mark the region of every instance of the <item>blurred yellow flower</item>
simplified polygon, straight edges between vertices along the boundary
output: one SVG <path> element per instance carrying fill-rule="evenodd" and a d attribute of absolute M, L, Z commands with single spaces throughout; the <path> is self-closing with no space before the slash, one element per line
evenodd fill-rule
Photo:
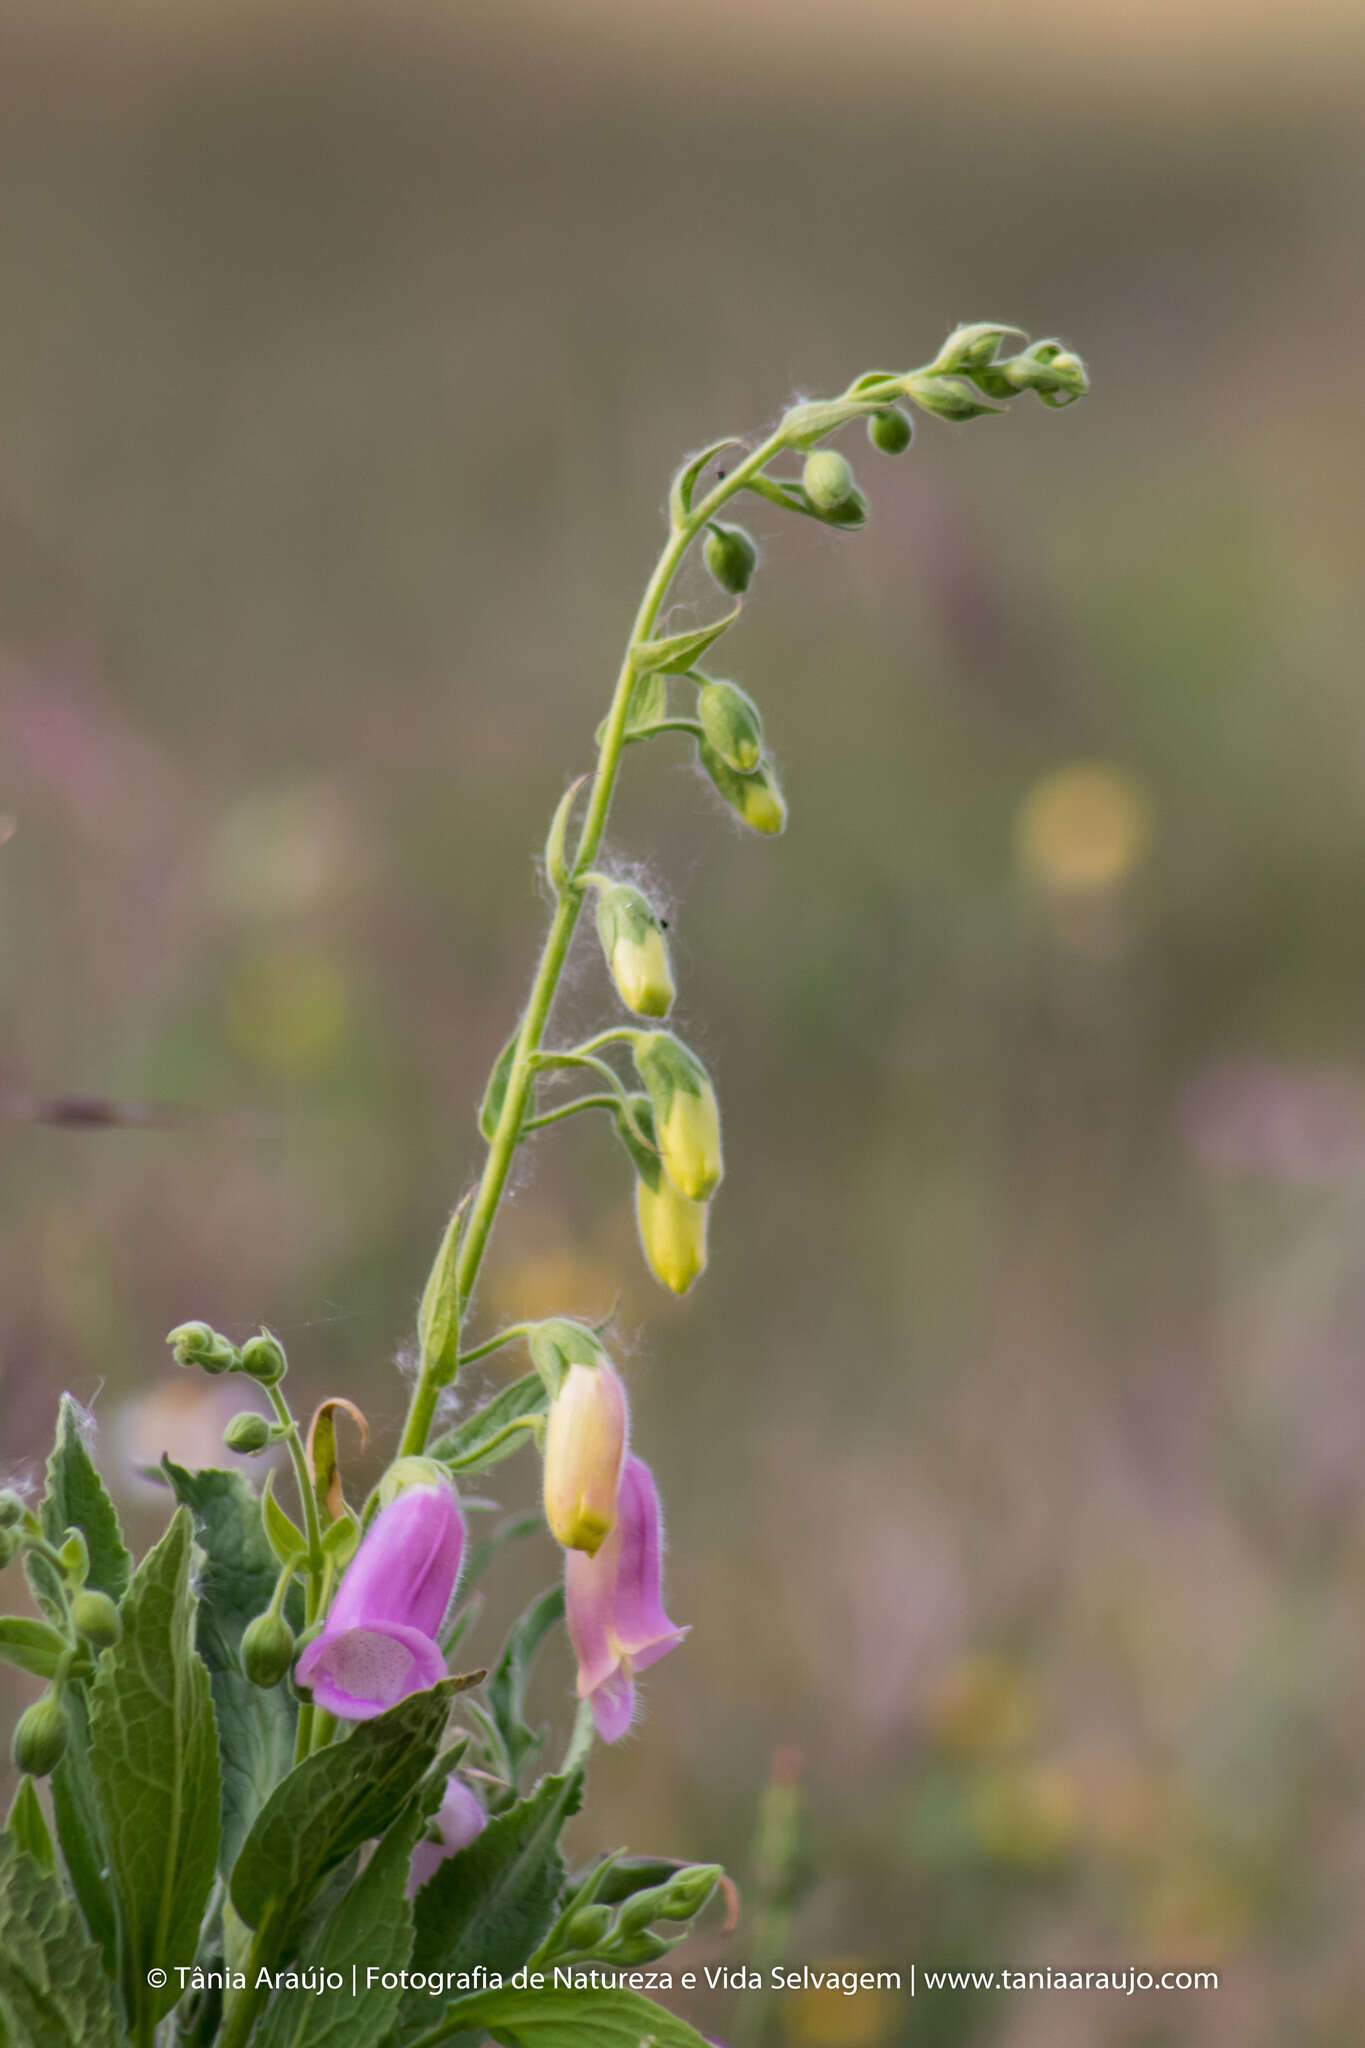
<path fill-rule="evenodd" d="M 1034 1867 L 1058 1861 L 1074 1847 L 1079 1822 L 1079 1800 L 1072 1776 L 1058 1765 L 1035 1763 L 1017 1767 L 999 1767 L 986 1772 L 974 1790 L 970 1805 L 973 1828 L 986 1853 L 1001 1862 Z"/>
<path fill-rule="evenodd" d="M 1148 852 L 1153 828 L 1151 805 L 1140 785 L 1123 770 L 1103 762 L 1075 762 L 1056 769 L 1037 781 L 1021 803 L 1016 823 L 1016 853 L 1023 869 L 1050 889 L 1064 895 L 1093 895 L 1110 891 L 1129 878 Z"/>
<path fill-rule="evenodd" d="M 292 1073 L 324 1064 L 346 1036 L 351 1015 L 350 991 L 344 969 L 332 955 L 303 943 L 282 943 L 253 952 L 242 964 L 227 994 L 227 1023 L 233 1043 L 261 1066 Z"/>
<path fill-rule="evenodd" d="M 1238 1947 L 1249 1932 L 1254 1915 L 1254 1901 L 1245 1885 L 1205 1860 L 1193 1860 L 1167 1869 L 1144 1897 L 1137 1918 L 1139 1935 L 1151 1952 L 1176 1965 L 1214 1964 Z"/>
<path fill-rule="evenodd" d="M 1028 1740 L 1034 1725 L 1033 1705 L 1023 1675 L 999 1655 L 984 1652 L 969 1655 L 951 1666 L 930 1694 L 927 1711 L 929 1731 L 942 1746 L 963 1755 L 984 1756 L 1020 1748 Z"/>
<path fill-rule="evenodd" d="M 898 2008 L 897 1995 L 885 1989 L 867 1988 L 849 1994 L 835 1986 L 823 1986 L 790 1993 L 786 2005 L 791 2040 L 805 2048 L 873 2048 L 890 2039 Z M 862 1972 L 876 1967 L 863 1958 L 846 1956 L 812 1961 L 811 1968 L 823 1971 Z"/>

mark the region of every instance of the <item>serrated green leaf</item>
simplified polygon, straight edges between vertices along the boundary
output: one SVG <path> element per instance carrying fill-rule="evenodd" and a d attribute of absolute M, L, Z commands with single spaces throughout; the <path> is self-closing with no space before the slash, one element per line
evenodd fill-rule
<path fill-rule="evenodd" d="M 653 672 L 668 674 L 681 673 L 693 665 L 719 637 L 735 623 L 741 614 L 742 605 L 737 603 L 731 613 L 709 625 L 680 633 L 635 643 L 631 653 L 638 676 Z"/>
<path fill-rule="evenodd" d="M 539 1596 L 513 1626 L 486 1688 L 489 1708 L 505 1744 L 515 1784 L 523 1763 L 541 1744 L 544 1734 L 529 1728 L 524 1718 L 525 1693 L 535 1652 L 550 1629 L 563 1618 L 565 1607 L 563 1586 L 557 1584 Z"/>
<path fill-rule="evenodd" d="M 6 1831 L 20 1850 L 27 1854 L 40 1870 L 50 1873 L 55 1870 L 55 1855 L 50 1831 L 32 1777 L 22 1776 L 6 1821 Z"/>
<path fill-rule="evenodd" d="M 449 1464 L 452 1469 L 466 1473 L 493 1466 L 519 1449 L 523 1432 L 502 1436 L 511 1423 L 544 1411 L 548 1397 L 539 1373 L 532 1372 L 501 1389 L 485 1406 L 449 1430 L 430 1447 L 429 1455 Z"/>
<path fill-rule="evenodd" d="M 161 1541 L 142 1559 L 123 1602 L 123 1637 L 101 1657 L 91 1694 L 90 1753 L 112 1873 L 121 1908 L 124 1989 L 134 2027 L 154 2022 L 178 1997 L 175 1969 L 193 1962 L 204 1908 L 214 1879 L 220 1831 L 220 1773 L 208 1669 L 194 1648 L 195 1602 L 188 1583 L 193 1539 L 190 1512 L 181 1506 Z M 170 1985 L 157 1989 L 146 1980 L 152 1967 L 170 1972 Z"/>
<path fill-rule="evenodd" d="M 704 2038 L 686 2022 L 642 1995 L 624 1988 L 600 1985 L 583 1989 L 501 1990 L 478 1993 L 446 2007 L 445 2022 L 460 2025 L 472 2034 L 491 2033 L 499 2042 L 513 2044 L 513 2048 L 647 2048 L 708 2048 Z"/>
<path fill-rule="evenodd" d="M 113 2009 L 110 1988 L 102 1971 L 99 1950 L 82 1927 L 77 1909 L 55 1877 L 38 1869 L 9 1833 L 0 1833 L 0 2040 L 6 2048 L 119 2048 L 127 2041 Z"/>
<path fill-rule="evenodd" d="M 520 1030 L 519 1026 L 502 1050 L 491 1072 L 479 1110 L 478 1123 L 481 1134 L 490 1143 L 497 1129 L 510 1082 Z"/>
<path fill-rule="evenodd" d="M 416 1897 L 412 1969 L 419 1971 L 468 1972 L 481 1962 L 488 1971 L 509 1975 L 527 1959 L 553 1923 L 565 1870 L 557 1846 L 560 1831 L 581 1803 L 582 1772 L 567 1775 L 543 1779 L 530 1796 L 489 1822 L 472 1843 L 442 1864 Z M 434 2017 L 430 1995 L 409 1993 L 400 2011 L 396 2040 L 411 2041 L 428 2027 Z"/>
<path fill-rule="evenodd" d="M 422 1822 L 414 1805 L 391 1826 L 360 1876 L 352 1882 L 291 1967 L 302 1971 L 339 1972 L 349 1988 L 353 1966 L 357 1972 L 356 1996 L 322 1998 L 301 1994 L 277 1996 L 252 2038 L 252 2048 L 368 2048 L 383 2038 L 397 2010 L 402 1990 L 368 1983 L 367 1971 L 398 1972 L 406 1964 L 413 1941 L 413 1913 L 405 1892 L 411 1856 Z"/>
<path fill-rule="evenodd" d="M 269 1913 L 282 1938 L 286 1920 L 297 1916 L 328 1872 L 372 1836 L 379 1835 L 414 1791 L 438 1754 L 452 1700 L 466 1681 L 446 1679 L 430 1690 L 413 1694 L 374 1719 L 359 1724 L 349 1737 L 307 1757 L 276 1787 L 246 1838 L 231 1876 L 232 1903 L 245 1924 L 259 1929 Z"/>
<path fill-rule="evenodd" d="M 0 1658 L 35 1676 L 45 1679 L 52 1679 L 69 1646 L 66 1638 L 49 1623 L 29 1617 L 0 1616 Z"/>
<path fill-rule="evenodd" d="M 218 1867 L 226 1876 L 262 1804 L 293 1764 L 297 1706 L 289 1686 L 261 1688 L 249 1683 L 240 1666 L 240 1641 L 246 1625 L 268 1607 L 276 1583 L 277 1565 L 264 1533 L 258 1500 L 246 1479 L 237 1472 L 212 1468 L 193 1473 L 163 1457 L 162 1469 L 178 1501 L 191 1511 L 203 1561 L 196 1584 L 199 1601 L 197 1648 L 209 1671 L 219 1739 L 222 1777 L 222 1836 Z M 304 1625 L 301 1589 L 292 1586 L 285 1606 L 286 1616 L 297 1632 Z"/>
<path fill-rule="evenodd" d="M 132 1571 L 132 1557 L 123 1541 L 117 1513 L 88 1452 L 80 1430 L 77 1406 L 69 1394 L 62 1394 L 55 1441 L 47 1468 L 47 1486 L 40 1510 L 45 1537 L 59 1547 L 68 1529 L 80 1530 L 90 1554 L 86 1583 L 118 1602 L 127 1589 Z"/>
<path fill-rule="evenodd" d="M 118 1966 L 118 1937 L 116 1913 L 108 1876 L 109 1859 L 104 1843 L 104 1825 L 90 1759 L 89 1715 L 84 1687 L 73 1685 L 62 1690 L 62 1702 L 67 1728 L 67 1745 L 50 1781 L 58 1841 L 63 1861 L 89 1931 L 101 1947 L 109 1976 L 116 1977 Z"/>

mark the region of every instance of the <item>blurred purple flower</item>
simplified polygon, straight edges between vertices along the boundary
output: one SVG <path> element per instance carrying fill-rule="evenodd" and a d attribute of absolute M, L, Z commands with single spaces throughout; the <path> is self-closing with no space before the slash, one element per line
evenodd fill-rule
<path fill-rule="evenodd" d="M 1365 1162 L 1365 1091 L 1358 1076 L 1343 1067 L 1299 1067 L 1231 1057 L 1206 1069 L 1187 1087 L 1179 1110 L 1183 1135 L 1201 1164 L 1216 1172 L 1264 1176 L 1299 1185 L 1334 1185 L 1350 1179 Z"/>
<path fill-rule="evenodd" d="M 316 1702 L 342 1719 L 370 1719 L 408 1695 L 431 1686 L 445 1676 L 445 1662 L 436 1640 L 459 1578 L 466 1528 L 453 1488 L 441 1483 L 408 1487 L 379 1512 L 345 1574 L 321 1633 L 304 1651 L 295 1670 L 298 1684 L 311 1688 Z"/>
<path fill-rule="evenodd" d="M 413 1850 L 407 1887 L 409 1900 L 434 1875 L 440 1864 L 473 1841 L 487 1824 L 487 1816 L 475 1792 L 455 1773 L 451 1773 L 439 1810 L 433 1818 L 439 1839 L 423 1839 Z"/>
<path fill-rule="evenodd" d="M 590 1700 L 599 1735 L 612 1743 L 629 1731 L 635 1707 L 635 1676 L 680 1644 L 688 1629 L 675 1626 L 663 1610 L 661 1585 L 662 1533 L 658 1496 L 652 1474 L 642 1459 L 627 1457 L 621 1475 L 615 1526 L 594 1556 L 576 1549 L 566 1552 L 567 1627 L 578 1663 L 578 1696 Z"/>

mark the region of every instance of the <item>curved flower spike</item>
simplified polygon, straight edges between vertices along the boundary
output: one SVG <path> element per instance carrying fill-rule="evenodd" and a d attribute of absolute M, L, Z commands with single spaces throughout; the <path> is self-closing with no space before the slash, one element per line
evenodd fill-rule
<path fill-rule="evenodd" d="M 465 1540 L 465 1524 L 453 1487 L 444 1481 L 409 1487 L 380 1510 L 343 1578 L 321 1633 L 305 1649 L 296 1666 L 296 1683 L 311 1689 L 317 1703 L 343 1720 L 369 1720 L 411 1693 L 430 1687 L 445 1676 L 445 1661 L 436 1640 L 458 1581 Z"/>
<path fill-rule="evenodd" d="M 688 1631 L 673 1624 L 661 1604 L 662 1532 L 658 1495 L 650 1469 L 640 1458 L 627 1457 L 621 1476 L 616 1525 L 595 1555 L 573 1550 L 566 1552 L 566 1620 L 577 1662 L 579 1696 L 590 1700 L 598 1732 L 604 1741 L 615 1742 L 628 1731 L 635 1711 L 635 1674 L 662 1658 L 682 1641 Z"/>
<path fill-rule="evenodd" d="M 474 1840 L 487 1824 L 487 1816 L 477 1796 L 457 1773 L 451 1773 L 441 1804 L 432 1821 L 437 1838 L 418 1841 L 412 1853 L 406 1895 L 410 1899 L 428 1882 L 442 1863 Z"/>

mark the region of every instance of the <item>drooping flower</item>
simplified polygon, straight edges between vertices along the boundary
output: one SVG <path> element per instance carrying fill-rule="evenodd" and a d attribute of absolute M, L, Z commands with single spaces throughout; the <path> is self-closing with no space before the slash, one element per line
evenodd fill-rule
<path fill-rule="evenodd" d="M 595 1555 L 573 1550 L 566 1552 L 566 1616 L 569 1635 L 578 1663 L 578 1694 L 590 1702 L 601 1739 L 613 1743 L 629 1730 L 635 1709 L 635 1675 L 674 1649 L 688 1632 L 672 1623 L 662 1604 L 662 1525 L 657 1490 L 648 1465 L 631 1455 L 621 1473 L 616 1524 Z"/>
<path fill-rule="evenodd" d="M 665 1172 L 659 1167 L 652 1184 L 641 1172 L 636 1183 L 636 1205 L 639 1236 L 648 1265 L 658 1280 L 678 1294 L 685 1293 L 706 1266 L 708 1205 L 690 1201 L 679 1193 Z"/>
<path fill-rule="evenodd" d="M 487 1816 L 476 1794 L 456 1772 L 448 1778 L 442 1802 L 432 1822 L 436 1837 L 419 1841 L 413 1850 L 406 1890 L 409 1900 L 428 1882 L 442 1863 L 472 1842 L 487 1824 Z"/>
<path fill-rule="evenodd" d="M 628 1414 L 624 1386 L 606 1357 L 595 1365 L 572 1362 L 549 1409 L 545 1437 L 544 1466 L 544 1504 L 547 1523 L 556 1540 L 567 1549 L 595 1553 L 613 1526 L 628 1427 Z"/>
<path fill-rule="evenodd" d="M 465 1524 L 453 1487 L 443 1479 L 408 1486 L 379 1511 L 344 1576 L 321 1633 L 305 1648 L 296 1668 L 297 1683 L 312 1690 L 315 1702 L 344 1720 L 370 1719 L 410 1694 L 431 1686 L 445 1676 L 445 1662 L 436 1640 L 457 1584 L 465 1540 Z"/>

